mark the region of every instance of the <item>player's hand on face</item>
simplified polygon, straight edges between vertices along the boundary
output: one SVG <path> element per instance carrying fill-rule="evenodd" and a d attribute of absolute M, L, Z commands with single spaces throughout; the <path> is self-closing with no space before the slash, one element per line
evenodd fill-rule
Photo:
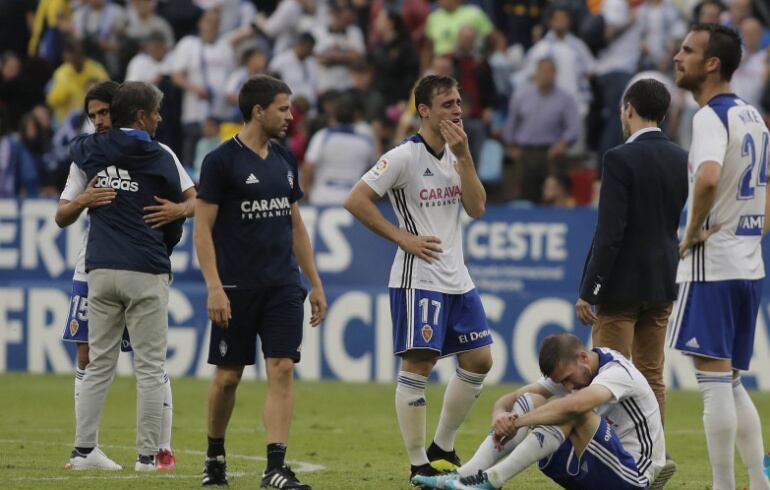
<path fill-rule="evenodd" d="M 94 208 L 110 204 L 115 199 L 117 192 L 112 187 L 95 187 L 97 177 L 93 177 L 82 194 L 77 199 L 80 205 L 86 208 Z"/>
<path fill-rule="evenodd" d="M 309 298 L 311 309 L 311 317 L 310 322 L 311 326 L 316 327 L 322 322 L 325 317 L 326 311 L 328 306 L 323 287 L 315 287 L 310 291 Z"/>
<path fill-rule="evenodd" d="M 215 288 L 210 288 L 208 293 L 207 308 L 209 318 L 216 327 L 227 328 L 229 325 L 229 321 L 232 317 L 231 313 L 230 302 L 223 288 L 220 286 Z"/>
<path fill-rule="evenodd" d="M 432 236 L 422 236 L 405 233 L 403 239 L 400 241 L 399 245 L 405 252 L 415 256 L 431 264 L 434 259 L 438 259 L 439 255 L 443 251 L 440 246 L 441 241 L 438 237 Z"/>
<path fill-rule="evenodd" d="M 583 325 L 590 326 L 594 325 L 598 321 L 592 305 L 584 300 L 579 298 L 576 303 L 575 306 L 576 315 Z"/>
<path fill-rule="evenodd" d="M 152 228 L 158 228 L 184 217 L 184 210 L 182 205 L 157 196 L 153 196 L 158 205 L 146 206 L 142 209 L 147 213 L 144 218 L 144 221 L 152 226 Z"/>
<path fill-rule="evenodd" d="M 451 150 L 456 156 L 461 157 L 470 155 L 467 136 L 462 125 L 462 120 L 457 124 L 452 122 L 451 120 L 441 120 L 439 123 L 439 129 L 443 138 L 449 146 Z"/>
<path fill-rule="evenodd" d="M 696 245 L 704 242 L 712 235 L 721 230 L 721 224 L 714 225 L 707 230 L 701 230 L 694 236 L 688 233 L 686 233 L 679 245 L 679 256 L 683 259 L 690 249 Z"/>

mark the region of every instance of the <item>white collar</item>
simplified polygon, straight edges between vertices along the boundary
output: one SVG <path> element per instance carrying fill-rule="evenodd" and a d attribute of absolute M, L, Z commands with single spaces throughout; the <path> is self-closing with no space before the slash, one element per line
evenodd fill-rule
<path fill-rule="evenodd" d="M 634 141 L 641 135 L 649 132 L 653 132 L 655 131 L 660 132 L 662 128 L 656 127 L 646 127 L 648 128 L 643 128 L 637 131 L 630 136 L 626 141 L 626 143 L 630 143 Z"/>

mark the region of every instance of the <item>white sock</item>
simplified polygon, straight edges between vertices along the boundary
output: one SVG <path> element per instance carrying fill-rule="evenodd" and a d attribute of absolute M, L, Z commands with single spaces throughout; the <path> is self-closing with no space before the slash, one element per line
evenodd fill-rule
<path fill-rule="evenodd" d="M 491 485 L 500 488 L 507 481 L 531 465 L 552 454 L 565 442 L 565 436 L 557 426 L 536 426 L 513 451 L 511 454 L 491 468 L 486 471 Z"/>
<path fill-rule="evenodd" d="M 163 376 L 165 392 L 161 422 L 161 429 L 159 443 L 159 449 L 171 451 L 171 439 L 173 414 L 172 393 L 170 380 L 166 371 Z"/>
<path fill-rule="evenodd" d="M 411 465 L 417 466 L 429 463 L 425 449 L 426 427 L 426 407 L 425 388 L 428 378 L 417 374 L 404 371 L 399 371 L 395 397 L 395 406 L 400 429 Z"/>
<path fill-rule="evenodd" d="M 735 405 L 737 425 L 736 440 L 736 445 L 749 474 L 750 482 L 749 487 L 753 490 L 770 490 L 770 483 L 764 473 L 764 467 L 763 460 L 764 454 L 761 425 L 758 413 L 739 376 L 733 382 L 733 393 Z"/>
<path fill-rule="evenodd" d="M 492 432 L 486 437 L 475 453 L 472 458 L 457 470 L 461 477 L 477 474 L 479 470 L 485 470 L 489 468 L 499 460 L 511 453 L 524 439 L 528 433 L 528 427 L 519 429 L 514 437 L 503 446 L 502 451 L 498 451 L 495 447 L 493 441 Z M 528 413 L 534 406 L 531 399 L 531 395 L 527 393 L 523 396 L 519 397 L 514 405 L 512 412 L 518 415 L 522 415 Z"/>
<path fill-rule="evenodd" d="M 75 366 L 74 377 L 74 398 L 75 414 L 77 418 L 77 408 L 79 400 L 79 397 L 82 381 L 85 374 L 85 370 L 82 370 Z"/>
<path fill-rule="evenodd" d="M 455 438 L 458 430 L 478 398 L 481 391 L 486 374 L 479 374 L 464 370 L 458 366 L 455 373 L 450 380 L 446 388 L 441 412 L 434 439 L 435 444 L 444 451 L 453 451 Z"/>
<path fill-rule="evenodd" d="M 712 472 L 713 490 L 731 490 L 735 488 L 734 465 L 734 452 L 737 428 L 736 407 L 733 396 L 732 381 L 732 374 L 728 372 L 709 372 L 696 370 L 696 379 L 704 400 L 703 420 Z"/>

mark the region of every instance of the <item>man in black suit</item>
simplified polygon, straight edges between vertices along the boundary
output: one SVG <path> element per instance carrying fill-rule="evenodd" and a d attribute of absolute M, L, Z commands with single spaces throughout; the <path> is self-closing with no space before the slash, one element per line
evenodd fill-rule
<path fill-rule="evenodd" d="M 583 274 L 575 312 L 582 323 L 592 326 L 592 345 L 613 348 L 632 360 L 648 381 L 656 396 L 663 418 L 665 405 L 665 386 L 663 381 L 664 347 L 667 323 L 677 292 L 675 281 L 678 240 L 677 233 L 680 215 L 688 195 L 687 152 L 670 140 L 658 127 L 668 111 L 671 96 L 664 85 L 654 79 L 641 79 L 628 88 L 622 100 L 621 120 L 626 143 L 606 152 L 603 163 L 603 174 L 596 231 Z"/>

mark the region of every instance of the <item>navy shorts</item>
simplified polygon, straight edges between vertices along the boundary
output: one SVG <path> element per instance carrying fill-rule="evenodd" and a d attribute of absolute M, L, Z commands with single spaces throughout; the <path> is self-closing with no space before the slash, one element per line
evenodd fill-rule
<path fill-rule="evenodd" d="M 492 338 L 480 297 L 475 289 L 463 294 L 450 294 L 418 289 L 390 288 L 390 299 L 393 330 L 394 354 L 399 354 L 414 349 L 426 349 L 436 351 L 442 357 L 483 347 L 492 343 Z"/>
<path fill-rule="evenodd" d="M 87 282 L 74 280 L 69 303 L 70 307 L 66 323 L 62 337 L 62 340 L 67 342 L 88 343 L 88 317 L 87 313 L 88 291 L 88 286 Z M 121 351 L 126 352 L 132 352 L 128 330 L 124 328 L 121 344 Z"/>
<path fill-rule="evenodd" d="M 222 328 L 212 324 L 211 329 L 208 363 L 220 366 L 241 366 L 256 364 L 256 338 L 259 334 L 262 351 L 265 358 L 291 358 L 295 363 L 300 361 L 300 349 L 303 333 L 304 302 L 307 292 L 300 284 L 289 284 L 266 289 L 252 290 L 226 290 L 232 313 L 228 328 Z"/>
<path fill-rule="evenodd" d="M 729 280 L 709 282 L 685 282 L 680 285 L 679 296 L 673 310 L 668 331 L 668 345 L 684 353 L 707 358 L 724 359 L 731 360 L 733 369 L 748 370 L 753 351 L 755 330 L 762 288 L 762 280 Z"/>
<path fill-rule="evenodd" d="M 647 478 L 639 473 L 633 457 L 623 446 L 611 427 L 603 417 L 595 434 L 581 455 L 577 455 L 569 438 L 548 458 L 539 461 L 539 467 L 543 473 L 565 489 L 572 490 L 594 490 L 602 488 L 616 490 L 645 489 L 649 484 Z"/>

